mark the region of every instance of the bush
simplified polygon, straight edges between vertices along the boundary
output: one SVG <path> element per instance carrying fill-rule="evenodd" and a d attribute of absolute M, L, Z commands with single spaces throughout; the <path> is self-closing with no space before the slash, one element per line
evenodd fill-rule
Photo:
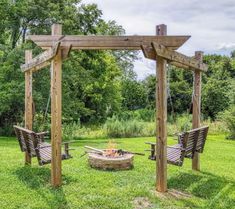
<path fill-rule="evenodd" d="M 123 111 L 116 115 L 115 117 L 116 117 L 120 120 L 135 120 L 142 121 L 151 122 L 155 121 L 155 114 L 156 116 L 155 110 L 151 109 L 137 109 L 139 110 L 129 111 Z"/>
<path fill-rule="evenodd" d="M 146 122 L 142 121 L 139 121 L 135 119 L 131 120 L 125 120 L 121 119 L 121 121 L 118 117 L 114 116 L 112 118 L 108 118 L 104 126 L 104 128 L 106 132 L 108 137 L 116 137 L 114 138 L 129 137 L 148 136 L 153 136 L 155 133 L 155 123 Z"/>
<path fill-rule="evenodd" d="M 225 124 L 229 132 L 229 135 L 227 137 L 228 139 L 232 139 L 235 140 L 235 105 L 234 105 L 229 109 L 227 110 L 222 113 L 219 114 L 219 119 L 223 121 Z"/>

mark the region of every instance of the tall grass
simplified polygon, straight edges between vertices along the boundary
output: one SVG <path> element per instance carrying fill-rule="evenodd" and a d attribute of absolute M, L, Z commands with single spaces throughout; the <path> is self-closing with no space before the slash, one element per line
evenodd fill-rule
<path fill-rule="evenodd" d="M 107 138 L 109 137 L 114 138 L 118 138 L 143 137 L 156 136 L 155 110 L 140 110 L 132 112 L 128 111 L 112 117 L 107 119 L 107 121 L 102 125 L 93 125 L 86 126 L 82 125 L 78 122 L 63 123 L 63 127 L 62 132 L 63 140 L 74 140 L 82 138 Z M 170 116 L 168 118 L 167 128 L 167 132 L 168 136 L 175 136 L 179 133 L 185 131 L 190 130 L 192 126 L 192 115 L 186 114 L 178 115 L 174 117 Z M 210 128 L 209 131 L 210 134 L 219 134 L 221 133 L 225 134 L 229 132 L 222 120 L 213 122 L 208 120 L 202 122 L 202 125 L 209 125 Z M 34 125 L 38 131 L 50 130 L 50 126 L 48 122 L 43 128 L 40 124 L 41 124 L 39 115 L 37 115 L 36 120 L 39 123 L 35 123 Z"/>
<path fill-rule="evenodd" d="M 129 137 L 148 136 L 153 136 L 155 133 L 155 126 L 153 122 L 151 122 L 139 121 L 135 119 L 131 120 L 125 120 L 121 119 L 121 121 L 118 117 L 114 116 L 114 117 L 108 119 L 105 124 L 104 127 L 105 130 L 108 137 L 112 137 L 119 138 L 123 137 L 127 138 Z"/>

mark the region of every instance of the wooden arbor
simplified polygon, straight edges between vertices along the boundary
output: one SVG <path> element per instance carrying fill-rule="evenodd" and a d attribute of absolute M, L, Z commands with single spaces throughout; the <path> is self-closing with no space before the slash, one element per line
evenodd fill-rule
<path fill-rule="evenodd" d="M 193 111 L 193 128 L 199 127 L 200 123 L 200 108 L 201 86 L 201 72 L 207 70 L 207 66 L 202 63 L 202 52 L 196 52 L 193 58 L 184 55 L 175 51 L 188 40 L 191 36 L 166 36 L 166 25 L 161 25 L 157 26 L 157 32 L 156 36 L 90 36 L 62 35 L 62 26 L 56 23 L 52 27 L 52 35 L 31 35 L 27 38 L 47 51 L 45 51 L 32 59 L 32 51 L 27 50 L 25 53 L 25 64 L 21 65 L 21 69 L 25 74 L 25 127 L 32 130 L 32 73 L 45 67 L 51 64 L 51 133 L 52 151 L 51 174 L 51 182 L 53 186 L 61 186 L 61 86 L 62 62 L 69 54 L 70 50 L 134 50 L 142 50 L 146 58 L 152 59 L 157 61 L 156 103 L 158 111 L 157 116 L 157 151 L 157 169 L 156 173 L 157 177 L 157 190 L 161 192 L 167 191 L 167 163 L 166 159 L 167 129 L 166 125 L 167 119 L 167 91 L 166 87 L 167 75 L 167 70 L 166 66 L 167 62 L 181 68 L 193 71 L 195 75 L 194 84 Z M 194 156 L 192 169 L 199 170 L 199 156 Z M 31 164 L 31 159 L 27 155 L 25 159 L 26 164 Z"/>

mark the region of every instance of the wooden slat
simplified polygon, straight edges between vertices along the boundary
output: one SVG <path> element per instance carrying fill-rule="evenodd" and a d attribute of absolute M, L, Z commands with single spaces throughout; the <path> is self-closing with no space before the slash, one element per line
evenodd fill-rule
<path fill-rule="evenodd" d="M 174 51 L 173 51 L 162 45 L 158 43 L 154 43 L 153 41 L 152 46 L 158 56 L 162 57 L 170 61 L 176 62 L 184 66 L 188 66 L 194 69 L 202 71 L 207 71 L 207 65 L 206 65 L 201 61 L 203 60 L 198 60 L 187 56 L 181 53 Z"/>
<path fill-rule="evenodd" d="M 61 105 L 61 96 L 62 92 L 61 90 L 62 68 L 62 56 L 61 49 L 59 49 L 58 52 L 52 61 L 51 68 L 51 136 L 52 150 L 51 171 L 51 182 L 54 187 L 60 186 L 62 181 L 61 176 L 62 175 L 61 170 L 61 140 L 62 135 L 61 124 L 61 110 L 62 112 Z M 62 34 L 56 34 L 56 30 L 57 31 L 61 32 L 62 25 L 53 25 L 52 30 L 52 34 L 60 35 Z"/>
<path fill-rule="evenodd" d="M 72 49 L 82 49 L 86 50 L 87 49 L 91 50 L 95 49 L 116 49 L 123 50 L 127 49 L 132 50 L 140 50 L 142 45 L 151 46 L 151 42 L 156 42 L 172 49 L 177 49 L 185 43 L 191 36 L 136 36 L 138 35 L 132 36 L 97 36 L 93 35 L 89 36 L 69 35 L 66 35 L 61 42 L 61 47 L 67 47 L 72 45 Z M 53 44 L 61 38 L 61 35 L 57 36 L 43 35 L 31 35 L 26 38 L 32 41 L 39 46 L 45 49 L 53 46 Z"/>
<path fill-rule="evenodd" d="M 157 181 L 157 191 L 162 192 L 166 192 L 167 190 L 167 76 L 166 61 L 164 58 L 157 56 L 156 75 L 157 73 L 156 79 L 157 77 L 156 86 L 156 104 L 157 114 L 156 118 L 157 124 L 157 134 L 156 141 L 157 145 L 156 150 L 156 161 L 157 171 L 156 175 Z M 161 25 L 157 26 L 157 35 L 164 33 L 164 35 L 166 35 L 166 31 L 161 31 L 165 28 L 165 25 Z"/>
<path fill-rule="evenodd" d="M 21 71 L 24 72 L 31 70 L 36 71 L 49 65 L 50 65 L 50 62 L 56 55 L 60 46 L 60 42 L 57 42 L 52 48 L 45 51 L 32 59 L 28 62 L 22 65 L 21 66 Z"/>

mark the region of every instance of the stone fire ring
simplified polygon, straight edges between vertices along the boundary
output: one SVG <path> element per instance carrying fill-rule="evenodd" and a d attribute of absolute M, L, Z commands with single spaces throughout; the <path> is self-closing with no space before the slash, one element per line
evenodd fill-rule
<path fill-rule="evenodd" d="M 91 167 L 94 168 L 105 170 L 127 170 L 133 168 L 133 164 L 134 156 L 133 154 L 125 154 L 121 156 L 115 157 L 107 157 L 99 154 L 93 153 L 89 153 L 88 156 L 88 161 Z"/>

